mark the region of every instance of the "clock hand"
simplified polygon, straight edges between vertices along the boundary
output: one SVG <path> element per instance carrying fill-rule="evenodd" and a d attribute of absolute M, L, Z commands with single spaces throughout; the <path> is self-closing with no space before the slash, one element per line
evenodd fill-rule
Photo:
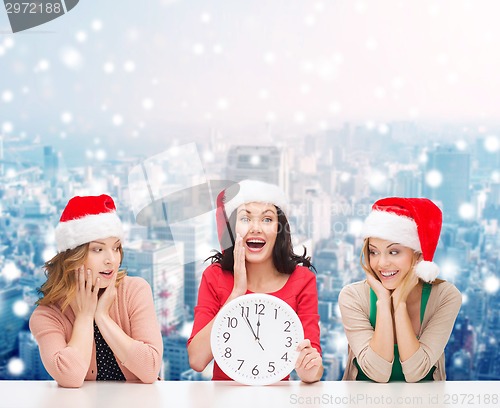
<path fill-rule="evenodd" d="M 243 315 L 244 318 L 247 324 L 251 330 L 253 335 L 254 335 L 254 339 L 257 340 L 258 343 L 262 350 L 264 351 L 264 349 L 260 342 L 260 340 L 253 329 L 253 328 L 247 316 L 245 315 Z M 260 326 L 260 323 L 259 324 Z"/>
<path fill-rule="evenodd" d="M 264 349 L 261 343 L 260 342 L 260 338 L 259 334 L 260 330 L 260 313 L 258 316 L 257 326 L 257 330 L 256 339 L 259 345 L 264 352 Z"/>
<path fill-rule="evenodd" d="M 251 330 L 252 334 L 253 334 L 255 339 L 259 339 L 258 338 L 255 333 L 255 332 L 252 327 L 250 322 L 247 316 L 244 315 L 244 318 L 247 324 Z"/>
<path fill-rule="evenodd" d="M 260 314 L 258 315 L 257 328 L 257 333 L 256 335 L 257 339 L 260 339 L 259 335 L 260 327 Z"/>

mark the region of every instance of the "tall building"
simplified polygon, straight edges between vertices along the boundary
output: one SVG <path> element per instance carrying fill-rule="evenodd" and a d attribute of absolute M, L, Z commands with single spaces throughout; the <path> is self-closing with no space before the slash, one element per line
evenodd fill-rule
<path fill-rule="evenodd" d="M 57 153 L 52 146 L 45 146 L 43 151 L 44 157 L 44 178 L 50 182 L 51 186 L 55 186 L 57 182 L 57 178 L 59 167 L 59 161 Z"/>
<path fill-rule="evenodd" d="M 283 167 L 284 159 L 280 150 L 274 146 L 232 146 L 228 152 L 226 170 L 226 179 L 238 182 L 245 179 L 254 179 L 278 185 L 283 186 L 284 182 L 285 170 Z"/>
<path fill-rule="evenodd" d="M 168 362 L 169 380 L 181 380 L 182 373 L 190 369 L 189 360 L 186 344 L 188 338 L 177 334 L 175 334 L 170 336 L 164 337 L 164 357 Z"/>
<path fill-rule="evenodd" d="M 212 234 L 215 229 L 210 221 L 206 219 L 202 222 L 199 216 L 196 222 L 187 222 L 175 224 L 170 226 L 173 238 L 176 243 L 181 242 L 184 247 L 184 303 L 191 315 L 197 302 L 198 290 L 203 272 L 207 265 L 202 261 L 212 254 L 209 252 L 213 249 L 211 244 L 212 240 Z M 213 218 L 213 213 L 205 214 L 205 218 Z"/>
<path fill-rule="evenodd" d="M 310 238 L 314 244 L 318 243 L 320 240 L 329 238 L 331 233 L 331 216 L 330 197 L 322 191 L 311 189 L 306 191 L 302 203 L 295 215 L 298 230 L 308 238 Z"/>
<path fill-rule="evenodd" d="M 421 196 L 421 184 L 418 178 L 413 171 L 409 170 L 401 170 L 396 173 L 393 178 L 392 181 L 391 195 L 398 197 L 417 197 Z"/>
<path fill-rule="evenodd" d="M 48 373 L 43 365 L 40 355 L 38 345 L 30 331 L 21 331 L 19 334 L 19 356 L 24 364 L 24 371 L 23 378 L 29 380 L 51 380 L 52 378 Z"/>
<path fill-rule="evenodd" d="M 184 320 L 184 282 L 183 253 L 179 251 L 179 245 L 174 245 L 172 241 L 146 240 L 139 240 L 127 244 L 124 248 L 124 259 L 123 264 L 130 276 L 141 276 L 151 285 L 158 319 L 163 333 L 168 334 Z"/>
<path fill-rule="evenodd" d="M 442 203 L 443 217 L 445 221 L 455 222 L 460 220 L 460 215 L 459 211 L 461 206 L 469 202 L 470 198 L 469 182 L 470 180 L 470 154 L 464 151 L 460 151 L 454 146 L 440 146 L 428 153 L 428 158 L 424 174 L 423 187 L 423 195 L 431 200 Z"/>
<path fill-rule="evenodd" d="M 2 324 L 2 328 L 0 331 L 0 360 L 5 359 L 17 349 L 17 340 L 19 332 L 24 325 L 25 321 L 14 313 L 14 303 L 23 298 L 23 290 L 21 286 L 17 285 L 4 288 L 0 290 L 0 321 Z"/>

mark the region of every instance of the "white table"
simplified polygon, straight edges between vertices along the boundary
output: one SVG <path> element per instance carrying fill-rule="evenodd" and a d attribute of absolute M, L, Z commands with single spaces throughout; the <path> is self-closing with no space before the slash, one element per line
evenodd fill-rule
<path fill-rule="evenodd" d="M 118 408 L 160 408 L 207 408 L 211 407 L 224 408 L 229 407 L 233 408 L 330 407 L 372 408 L 387 407 L 411 408 L 416 407 L 469 407 L 496 408 L 500 407 L 500 382 L 432 382 L 412 384 L 402 383 L 380 384 L 365 382 L 320 382 L 310 385 L 295 381 L 285 382 L 270 386 L 245 386 L 232 382 L 189 382 L 161 381 L 151 384 L 108 382 L 86 382 L 80 389 L 67 389 L 59 387 L 52 381 L 0 381 L 0 408 L 66 408 L 86 408 L 91 407 Z"/>

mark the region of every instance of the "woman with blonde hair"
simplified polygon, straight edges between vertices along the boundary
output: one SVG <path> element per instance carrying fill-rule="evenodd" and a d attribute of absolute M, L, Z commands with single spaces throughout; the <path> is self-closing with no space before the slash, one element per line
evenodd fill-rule
<path fill-rule="evenodd" d="M 162 361 L 163 346 L 161 332 L 157 321 L 151 288 L 145 280 L 139 277 L 127 277 L 125 271 L 119 269 L 123 258 L 122 242 L 123 230 L 112 198 L 106 195 L 95 196 L 73 197 L 65 207 L 55 231 L 58 253 L 50 260 L 45 263 L 46 281 L 39 290 L 42 296 L 37 302 L 38 306 L 30 317 L 30 329 L 38 343 L 43 364 L 50 375 L 63 387 L 80 387 L 87 380 L 138 381 L 150 384 L 157 379 Z"/>
<path fill-rule="evenodd" d="M 343 380 L 371 380 L 377 382 L 399 381 L 414 382 L 425 380 L 446 380 L 444 350 L 448 341 L 461 305 L 461 294 L 453 284 L 436 278 L 440 270 L 433 260 L 441 229 L 442 217 L 440 209 L 431 201 L 425 198 L 406 198 L 392 197 L 378 200 L 365 221 L 363 232 L 364 244 L 361 256 L 361 263 L 366 275 L 366 280 L 348 285 L 343 288 L 339 296 L 339 305 L 348 342 L 348 359 Z"/>

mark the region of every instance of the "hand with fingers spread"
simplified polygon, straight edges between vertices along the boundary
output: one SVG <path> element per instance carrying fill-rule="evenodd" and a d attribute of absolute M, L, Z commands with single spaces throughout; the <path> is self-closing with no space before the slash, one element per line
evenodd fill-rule
<path fill-rule="evenodd" d="M 392 291 L 390 290 L 385 288 L 380 280 L 378 280 L 375 276 L 370 273 L 367 272 L 366 275 L 367 281 L 372 290 L 374 291 L 376 295 L 378 300 L 385 301 L 386 301 L 390 300 Z"/>
<path fill-rule="evenodd" d="M 93 320 L 95 315 L 98 299 L 98 292 L 99 278 L 97 278 L 93 285 L 92 278 L 92 273 L 89 268 L 85 271 L 84 265 L 75 270 L 76 289 L 76 294 L 74 298 L 70 303 L 70 305 L 74 313 L 77 318 L 81 316 L 86 317 L 91 317 Z"/>
<path fill-rule="evenodd" d="M 392 301 L 394 310 L 396 310 L 402 303 L 406 303 L 408 296 L 411 292 L 418 284 L 419 280 L 417 276 L 414 271 L 410 271 L 407 276 L 408 284 L 406 285 L 400 284 L 392 293 Z"/>
<path fill-rule="evenodd" d="M 296 361 L 295 370 L 303 382 L 313 382 L 317 381 L 321 378 L 323 371 L 322 358 L 319 352 L 313 347 L 312 347 L 309 339 L 305 339 L 298 344 L 297 349 L 300 353 Z"/>
<path fill-rule="evenodd" d="M 109 315 L 109 310 L 116 298 L 117 292 L 116 287 L 116 283 L 117 273 L 113 273 L 112 277 L 108 285 L 100 297 L 97 305 L 96 312 L 96 321 L 100 317 Z"/>
<path fill-rule="evenodd" d="M 235 241 L 234 252 L 234 283 L 233 290 L 230 296 L 229 301 L 239 296 L 244 295 L 247 291 L 247 273 L 245 263 L 245 248 L 243 244 L 243 239 L 238 233 Z"/>

